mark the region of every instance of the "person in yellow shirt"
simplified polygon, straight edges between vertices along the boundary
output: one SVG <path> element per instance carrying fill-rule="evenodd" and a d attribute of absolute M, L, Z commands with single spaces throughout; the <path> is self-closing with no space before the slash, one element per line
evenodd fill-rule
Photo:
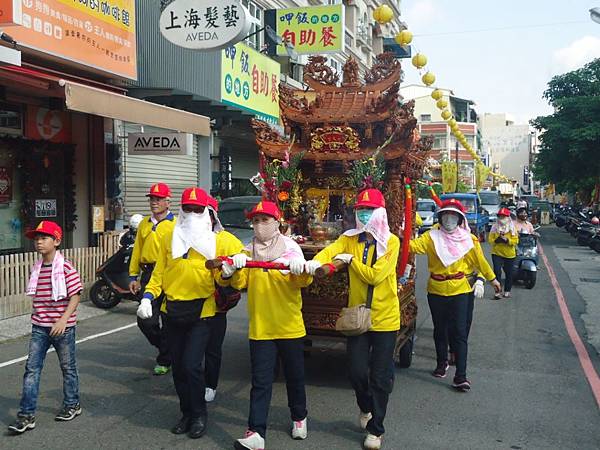
<path fill-rule="evenodd" d="M 492 247 L 491 251 L 494 271 L 498 280 L 502 280 L 502 270 L 504 270 L 505 279 L 504 280 L 504 298 L 511 298 L 512 278 L 513 266 L 516 255 L 516 249 L 519 239 L 518 232 L 515 225 L 510 216 L 510 211 L 506 208 L 501 208 L 497 214 L 497 223 L 493 225 L 488 236 L 488 240 Z M 494 299 L 500 299 L 503 295 L 499 292 L 494 295 Z"/>
<path fill-rule="evenodd" d="M 210 330 L 210 336 L 207 346 L 205 356 L 205 380 L 206 384 L 205 395 L 206 402 L 211 402 L 215 400 L 219 378 L 222 358 L 222 348 L 227 328 L 227 310 L 235 305 L 227 304 L 227 300 L 231 301 L 240 298 L 240 292 L 229 286 L 223 287 L 218 286 L 213 297 L 207 301 L 214 303 L 219 296 L 219 302 L 215 304 L 215 313 L 213 317 L 207 319 Z M 211 220 L 213 232 L 218 233 L 219 237 L 223 240 L 223 244 L 226 250 L 226 255 L 232 255 L 239 254 L 243 249 L 243 245 L 238 238 L 224 229 L 218 217 L 218 203 L 216 199 L 209 196 L 208 201 L 208 208 Z"/>
<path fill-rule="evenodd" d="M 448 374 L 448 340 L 449 328 L 456 357 L 456 371 L 452 386 L 457 390 L 468 391 L 472 385 L 467 378 L 468 326 L 469 305 L 468 296 L 472 289 L 466 276 L 475 269 L 499 291 L 500 286 L 482 252 L 481 247 L 475 245 L 476 237 L 470 233 L 462 204 L 454 198 L 443 202 L 438 212 L 440 227 L 426 232 L 420 237 L 410 241 L 410 252 L 427 255 L 430 274 L 428 285 L 428 302 L 432 316 L 437 363 L 433 376 L 443 378 Z"/>
<path fill-rule="evenodd" d="M 250 407 L 247 430 L 244 437 L 234 443 L 236 449 L 264 450 L 268 415 L 276 366 L 279 357 L 283 364 L 292 423 L 291 434 L 293 439 L 307 439 L 307 412 L 304 371 L 304 338 L 306 334 L 301 310 L 302 306 L 301 288 L 308 286 L 312 281 L 312 277 L 304 273 L 305 260 L 302 251 L 296 242 L 279 232 L 281 213 L 276 204 L 268 201 L 261 201 L 247 214 L 252 223 L 255 235 L 251 243 L 245 248 L 245 252 L 234 256 L 232 265 L 225 263 L 222 269 L 222 279 L 230 279 L 231 286 L 237 289 L 247 289 L 249 325 L 249 337 L 252 373 L 252 386 L 250 394 Z M 281 263 L 288 266 L 289 270 L 268 270 L 244 268 L 248 260 Z"/>
<path fill-rule="evenodd" d="M 358 336 L 348 336 L 347 341 L 347 350 L 350 366 L 350 378 L 360 411 L 358 421 L 361 428 L 367 431 L 364 443 L 365 449 L 380 449 L 384 432 L 384 423 L 389 396 L 393 389 L 394 374 L 393 367 L 393 355 L 397 333 L 400 328 L 400 311 L 396 270 L 400 246 L 399 238 L 390 232 L 383 194 L 378 189 L 368 189 L 360 192 L 354 206 L 356 219 L 356 228 L 348 230 L 333 243 L 317 254 L 312 261 L 307 262 L 306 267 L 308 273 L 313 274 L 319 266 L 335 260 L 342 261 L 348 265 L 349 279 L 349 307 L 367 303 L 368 298 L 371 297 L 371 314 L 372 326 L 368 332 Z"/>
<path fill-rule="evenodd" d="M 169 348 L 172 359 L 172 371 L 175 388 L 179 399 L 182 416 L 180 420 L 170 431 L 175 434 L 183 434 L 187 432 L 190 438 L 200 438 L 205 434 L 207 417 L 203 363 L 210 332 L 207 319 L 214 316 L 216 307 L 214 302 L 215 280 L 217 274 L 205 267 L 206 261 L 227 253 L 222 237 L 212 232 L 212 226 L 207 207 L 209 197 L 204 190 L 195 187 L 184 190 L 177 222 L 172 232 L 163 237 L 157 262 L 138 309 L 138 316 L 145 318 L 152 316 L 152 301 L 164 292 L 165 298 L 161 306 L 162 317 L 167 329 Z"/>
<path fill-rule="evenodd" d="M 170 205 L 171 191 L 168 185 L 161 183 L 152 185 L 147 195 L 150 205 L 151 215 L 143 219 L 139 225 L 129 266 L 130 284 L 130 290 L 134 295 L 143 290 L 150 279 L 159 254 L 160 243 L 163 236 L 172 232 L 176 222 L 175 218 L 169 209 Z M 147 319 L 137 318 L 138 326 L 150 344 L 158 349 L 158 354 L 153 372 L 156 375 L 163 375 L 169 372 L 171 364 L 171 359 L 168 348 L 168 341 L 165 328 L 160 322 L 160 306 L 163 299 L 163 295 L 158 295 L 152 303 L 153 312 L 151 317 Z"/>

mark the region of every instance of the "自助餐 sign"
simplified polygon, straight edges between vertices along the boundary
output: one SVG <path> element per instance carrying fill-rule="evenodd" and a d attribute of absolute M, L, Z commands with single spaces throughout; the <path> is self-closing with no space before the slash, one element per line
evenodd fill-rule
<path fill-rule="evenodd" d="M 10 34 L 21 46 L 71 62 L 130 79 L 137 79 L 135 12 L 135 0 L 22 0 L 22 26 L 11 28 Z"/>
<path fill-rule="evenodd" d="M 193 138 L 192 134 L 186 133 L 129 133 L 128 138 L 128 155 L 193 155 Z"/>
<path fill-rule="evenodd" d="M 221 49 L 241 41 L 250 31 L 251 23 L 249 13 L 239 0 L 175 0 L 162 11 L 160 18 L 160 31 L 165 38 L 177 46 L 197 50 L 210 50 Z"/>
<path fill-rule="evenodd" d="M 295 53 L 302 54 L 336 53 L 344 51 L 344 37 L 345 29 L 344 8 L 343 4 L 283 9 L 275 10 L 275 28 L 278 35 L 294 46 Z M 280 45 L 277 48 L 277 54 L 283 56 L 287 55 L 285 47 Z"/>
<path fill-rule="evenodd" d="M 221 100 L 225 103 L 239 107 L 254 113 L 260 119 L 276 125 L 279 121 L 279 90 L 280 64 L 249 47 L 240 43 L 222 50 Z"/>

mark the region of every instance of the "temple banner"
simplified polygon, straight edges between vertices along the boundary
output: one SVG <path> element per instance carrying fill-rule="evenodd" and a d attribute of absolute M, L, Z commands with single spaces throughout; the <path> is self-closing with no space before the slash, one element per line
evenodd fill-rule
<path fill-rule="evenodd" d="M 457 180 L 457 166 L 455 162 L 451 161 L 443 161 L 442 164 L 442 178 L 443 192 L 448 193 L 455 192 L 456 188 Z"/>
<path fill-rule="evenodd" d="M 225 103 L 239 107 L 256 114 L 257 118 L 276 125 L 279 121 L 279 88 L 280 64 L 249 47 L 240 43 L 222 50 L 221 100 Z"/>
<path fill-rule="evenodd" d="M 275 27 L 277 34 L 293 46 L 296 53 L 301 54 L 317 54 L 336 53 L 344 51 L 345 21 L 343 4 L 322 6 L 293 8 L 275 10 Z M 287 56 L 286 48 L 280 44 L 277 48 L 277 55 Z"/>

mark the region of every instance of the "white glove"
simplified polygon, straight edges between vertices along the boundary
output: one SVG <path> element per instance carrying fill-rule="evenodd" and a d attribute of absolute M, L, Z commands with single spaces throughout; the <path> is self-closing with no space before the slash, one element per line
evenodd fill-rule
<path fill-rule="evenodd" d="M 240 253 L 241 254 L 237 254 L 232 257 L 234 267 L 237 269 L 241 269 L 245 267 L 248 260 L 250 260 L 250 259 L 246 254 Z"/>
<path fill-rule="evenodd" d="M 153 311 L 152 310 L 152 304 L 150 299 L 146 298 L 142 298 L 141 302 L 137 310 L 137 315 L 139 318 L 143 320 L 150 319 L 152 316 Z"/>
<path fill-rule="evenodd" d="M 227 279 L 233 276 L 233 275 L 237 269 L 236 268 L 236 267 L 224 261 L 221 268 L 222 272 L 222 278 Z"/>
<path fill-rule="evenodd" d="M 321 263 L 315 260 L 310 260 L 305 263 L 305 271 L 310 275 L 314 275 L 317 269 L 321 267 L 322 265 Z"/>
<path fill-rule="evenodd" d="M 334 257 L 334 260 L 338 260 L 343 262 L 348 265 L 350 265 L 354 255 L 350 254 L 342 253 L 344 254 L 339 254 Z"/>
<path fill-rule="evenodd" d="M 482 299 L 484 296 L 484 284 L 482 280 L 478 279 L 474 284 L 474 288 L 473 290 L 475 298 Z"/>
<path fill-rule="evenodd" d="M 304 258 L 300 257 L 294 257 L 296 258 L 292 258 L 289 262 L 289 266 L 290 272 L 294 275 L 301 275 L 304 271 L 305 264 L 306 262 Z"/>

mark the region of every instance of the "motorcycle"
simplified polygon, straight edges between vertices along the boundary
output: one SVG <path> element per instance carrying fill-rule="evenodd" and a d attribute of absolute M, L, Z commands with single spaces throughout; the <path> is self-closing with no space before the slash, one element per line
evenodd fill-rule
<path fill-rule="evenodd" d="M 522 280 L 527 289 L 531 289 L 535 286 L 537 277 L 538 255 L 537 236 L 533 234 L 519 233 L 519 242 L 517 246 L 517 254 L 513 264 L 513 280 L 516 281 Z M 540 229 L 537 226 L 535 230 Z"/>
<path fill-rule="evenodd" d="M 140 301 L 142 296 L 131 294 L 129 287 L 130 280 L 129 275 L 129 264 L 133 250 L 133 246 L 135 241 L 135 232 L 137 225 L 132 217 L 130 221 L 130 225 L 136 225 L 128 231 L 122 234 L 119 242 L 120 246 L 119 250 L 105 261 L 96 271 L 96 275 L 98 279 L 92 286 L 90 290 L 90 298 L 93 304 L 99 308 L 104 309 L 109 309 L 114 307 L 124 300 Z"/>
<path fill-rule="evenodd" d="M 591 243 L 594 236 L 598 234 L 600 227 L 589 222 L 584 222 L 578 227 L 577 240 L 577 244 L 581 246 L 589 246 Z"/>
<path fill-rule="evenodd" d="M 597 230 L 595 234 L 592 238 L 589 244 L 589 247 L 598 253 L 600 253 L 600 230 Z"/>

